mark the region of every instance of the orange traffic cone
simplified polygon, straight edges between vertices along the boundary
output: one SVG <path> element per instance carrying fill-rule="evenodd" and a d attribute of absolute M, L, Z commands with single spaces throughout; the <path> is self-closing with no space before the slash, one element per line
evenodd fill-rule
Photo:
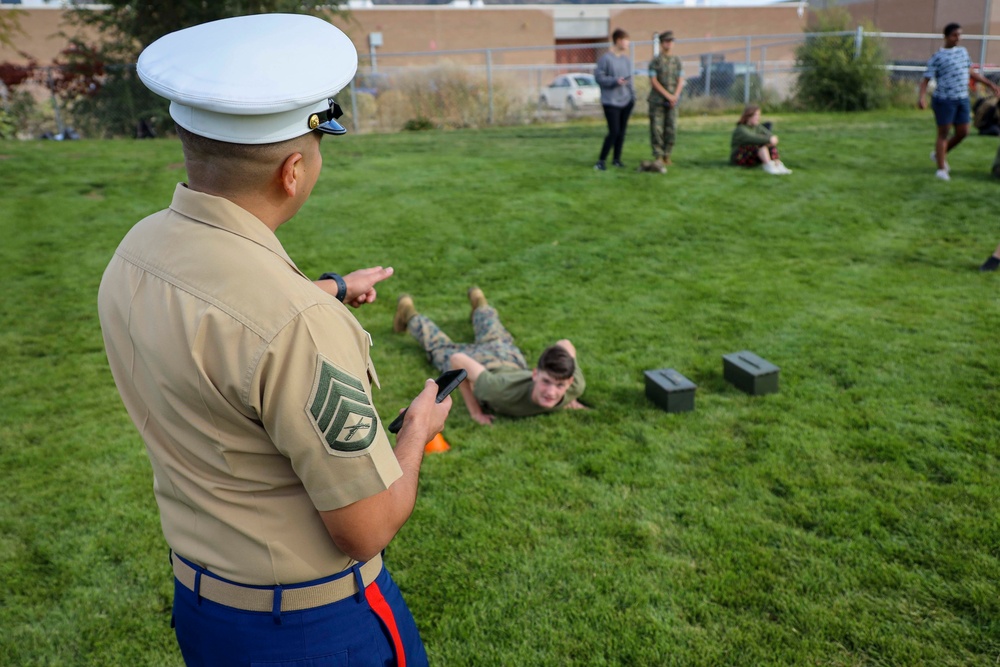
<path fill-rule="evenodd" d="M 432 440 L 425 445 L 425 453 L 436 453 L 449 451 L 450 447 L 443 437 L 441 433 L 438 433 Z"/>

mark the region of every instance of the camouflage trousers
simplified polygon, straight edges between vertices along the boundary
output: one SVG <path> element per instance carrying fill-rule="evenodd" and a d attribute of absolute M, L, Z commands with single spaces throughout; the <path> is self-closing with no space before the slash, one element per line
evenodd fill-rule
<path fill-rule="evenodd" d="M 650 125 L 650 136 L 652 152 L 654 159 L 669 157 L 674 146 L 677 128 L 677 107 L 666 108 L 662 103 L 651 102 L 649 107 Z"/>
<path fill-rule="evenodd" d="M 524 357 L 515 343 L 513 337 L 505 328 L 500 321 L 496 310 L 490 306 L 484 306 L 473 310 L 472 321 L 475 337 L 475 343 L 455 343 L 428 317 L 418 314 L 411 318 L 407 324 L 407 330 L 425 349 L 429 361 L 442 372 L 448 370 L 450 357 L 457 352 L 464 353 L 490 370 L 502 367 L 529 369 Z"/>

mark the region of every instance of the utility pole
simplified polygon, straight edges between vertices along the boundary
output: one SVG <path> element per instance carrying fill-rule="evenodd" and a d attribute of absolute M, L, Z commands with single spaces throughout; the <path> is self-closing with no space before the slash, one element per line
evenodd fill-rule
<path fill-rule="evenodd" d="M 988 43 L 989 43 L 988 37 L 991 31 L 991 0 L 985 0 L 984 5 L 984 13 L 982 33 L 982 39 L 980 59 L 980 73 L 984 75 L 983 70 L 987 62 Z"/>

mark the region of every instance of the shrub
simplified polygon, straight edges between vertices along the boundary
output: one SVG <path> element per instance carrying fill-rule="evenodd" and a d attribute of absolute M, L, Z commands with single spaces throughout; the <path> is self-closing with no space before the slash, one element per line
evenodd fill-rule
<path fill-rule="evenodd" d="M 453 63 L 448 63 L 437 67 L 420 70 L 412 70 L 400 77 L 390 77 L 385 91 L 376 97 L 378 124 L 385 129 L 396 129 L 415 120 L 426 119 L 433 127 L 450 128 L 465 128 L 484 127 L 489 124 L 490 100 L 489 86 L 485 74 Z M 520 124 L 530 116 L 530 104 L 518 90 L 516 85 L 502 76 L 494 76 L 492 82 L 493 123 L 499 125 Z"/>
<path fill-rule="evenodd" d="M 17 126 L 15 120 L 12 115 L 4 109 L 0 108 L 0 139 L 12 139 L 16 137 Z"/>
<path fill-rule="evenodd" d="M 796 51 L 796 62 L 800 70 L 795 96 L 806 109 L 825 111 L 855 111 L 882 108 L 889 103 L 888 79 L 886 72 L 886 47 L 880 38 L 864 37 L 860 54 L 856 56 L 855 36 L 851 34 L 837 34 L 850 30 L 851 18 L 846 10 L 836 9 L 818 13 L 817 23 L 809 28 L 812 33 Z"/>
<path fill-rule="evenodd" d="M 421 116 L 416 118 L 410 119 L 404 124 L 403 129 L 406 131 L 421 131 L 434 129 L 434 125 L 428 118 Z"/>
<path fill-rule="evenodd" d="M 74 119 L 79 129 L 91 138 L 136 137 L 139 123 L 143 123 L 155 133 L 162 136 L 173 130 L 173 124 L 168 111 L 169 103 L 145 87 L 138 78 L 134 65 L 107 64 L 97 49 L 75 41 L 61 52 L 57 62 L 58 70 L 50 85 L 56 94 L 66 101 L 66 110 Z"/>
<path fill-rule="evenodd" d="M 39 136 L 47 127 L 50 129 L 55 118 L 50 105 L 38 102 L 33 94 L 26 89 L 22 88 L 9 92 L 5 97 L 2 110 L 0 110 L 0 135 L 5 139 L 12 139 Z"/>

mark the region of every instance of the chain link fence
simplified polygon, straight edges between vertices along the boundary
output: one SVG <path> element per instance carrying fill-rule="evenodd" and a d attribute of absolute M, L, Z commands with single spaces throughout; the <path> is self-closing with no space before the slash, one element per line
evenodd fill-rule
<path fill-rule="evenodd" d="M 606 44 L 588 43 L 552 46 L 379 54 L 361 54 L 357 77 L 337 97 L 347 116 L 340 121 L 355 132 L 380 132 L 437 127 L 461 128 L 562 121 L 582 117 L 601 117 L 602 111 L 592 75 L 598 58 L 608 49 Z M 734 111 L 751 102 L 766 107 L 792 99 L 798 74 L 794 53 L 805 39 L 853 36 L 859 52 L 863 39 L 882 39 L 889 59 L 887 67 L 890 84 L 915 93 L 928 59 L 941 45 L 941 35 L 860 32 L 746 36 L 676 40 L 672 51 L 682 59 L 686 83 L 680 108 L 682 114 Z M 85 76 L 51 67 L 36 68 L 31 76 L 13 85 L 0 85 L 0 136 L 25 138 L 144 137 L 172 133 L 166 102 L 151 94 L 136 77 L 134 66 L 121 66 Z M 637 41 L 630 44 L 637 100 L 635 114 L 645 114 L 649 88 L 648 65 L 656 50 L 654 41 Z M 966 36 L 963 41 L 976 63 L 983 61 L 992 47 L 1000 57 L 1000 37 Z M 984 74 L 1000 81 L 1000 66 L 985 62 Z"/>
<path fill-rule="evenodd" d="M 350 91 L 350 123 L 355 131 L 391 131 L 410 124 L 455 127 L 559 121 L 602 114 L 599 91 L 592 77 L 597 61 L 608 45 L 579 44 L 528 48 L 506 48 L 469 51 L 397 53 L 363 57 Z M 801 34 L 792 35 L 676 40 L 674 52 L 680 52 L 687 82 L 680 112 L 689 113 L 741 107 L 748 102 L 768 104 L 789 99 L 794 89 L 795 76 L 794 49 L 805 37 Z M 635 113 L 645 114 L 649 90 L 648 65 L 655 52 L 653 41 L 635 41 L 630 44 L 637 100 Z M 712 45 L 712 52 L 698 49 L 703 43 Z"/>

